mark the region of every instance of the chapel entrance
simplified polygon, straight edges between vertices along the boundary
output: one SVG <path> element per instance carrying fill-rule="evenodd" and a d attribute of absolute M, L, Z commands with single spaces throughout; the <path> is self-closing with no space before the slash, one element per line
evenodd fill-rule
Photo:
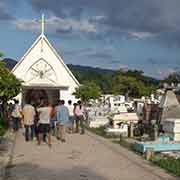
<path fill-rule="evenodd" d="M 41 104 L 42 100 L 45 100 L 52 104 L 56 104 L 58 100 L 60 97 L 60 93 L 59 89 L 41 89 L 35 88 L 31 89 L 29 88 L 27 89 L 23 89 L 23 93 L 22 100 L 23 105 L 29 102 L 30 102 L 35 106 L 39 106 Z"/>

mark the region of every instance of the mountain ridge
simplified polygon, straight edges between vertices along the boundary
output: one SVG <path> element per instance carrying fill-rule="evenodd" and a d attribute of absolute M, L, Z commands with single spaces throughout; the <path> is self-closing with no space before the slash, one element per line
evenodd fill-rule
<path fill-rule="evenodd" d="M 74 69 L 75 69 L 79 71 L 92 71 L 96 72 L 101 71 L 103 73 L 108 73 L 112 74 L 116 72 L 116 70 L 106 69 L 97 67 L 85 66 L 71 64 L 67 64 L 67 65 L 71 70 Z M 14 66 L 19 62 L 11 58 L 5 58 L 1 61 L 5 63 L 5 67 L 11 70 L 12 70 Z"/>
<path fill-rule="evenodd" d="M 117 74 L 127 77 L 134 77 L 137 81 L 141 81 L 146 86 L 157 86 L 160 82 L 160 81 L 156 79 L 149 76 L 144 75 L 143 72 L 135 70 L 122 71 L 116 70 L 105 69 L 92 67 L 88 66 L 83 66 L 79 65 L 67 64 L 68 68 L 69 68 L 80 83 L 82 84 L 88 81 L 88 82 L 91 81 L 95 82 L 101 89 L 103 93 L 112 93 L 112 88 L 113 90 L 112 83 L 113 79 L 119 75 Z M 2 60 L 5 64 L 5 67 L 11 70 L 12 70 L 14 66 L 18 63 L 16 60 L 9 58 L 5 58 Z"/>

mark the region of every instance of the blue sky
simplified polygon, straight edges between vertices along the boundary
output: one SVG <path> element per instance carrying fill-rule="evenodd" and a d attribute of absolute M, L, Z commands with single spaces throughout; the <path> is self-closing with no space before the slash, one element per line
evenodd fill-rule
<path fill-rule="evenodd" d="M 22 57 L 40 33 L 40 24 L 38 21 L 44 12 L 46 20 L 45 31 L 49 40 L 64 59 L 65 63 L 77 64 L 110 69 L 118 69 L 122 68 L 143 70 L 145 74 L 162 79 L 169 74 L 180 70 L 180 18 L 179 14 L 180 4 L 180 0 L 89 0 L 4 0 L 0 0 L 0 51 L 4 52 L 5 56 L 11 58 L 18 60 Z"/>

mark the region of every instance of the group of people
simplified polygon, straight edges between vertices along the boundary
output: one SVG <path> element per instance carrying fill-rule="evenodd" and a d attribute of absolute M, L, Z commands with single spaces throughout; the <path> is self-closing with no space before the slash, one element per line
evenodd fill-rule
<path fill-rule="evenodd" d="M 43 99 L 42 98 L 40 105 L 36 107 L 33 106 L 31 102 L 26 103 L 23 108 L 20 107 L 19 102 L 20 101 L 16 100 L 11 112 L 12 126 L 14 131 L 18 131 L 20 127 L 25 129 L 25 139 L 26 141 L 33 140 L 35 136 L 36 137 L 39 145 L 40 145 L 42 141 L 46 141 L 47 140 L 49 146 L 52 146 L 51 138 L 52 134 L 56 136 L 58 140 L 60 140 L 63 142 L 67 141 L 66 140 L 66 132 L 73 133 L 79 133 L 79 125 L 81 128 L 81 134 L 85 134 L 85 128 L 84 124 L 85 118 L 84 119 L 85 113 L 84 105 L 83 107 L 81 100 L 76 103 L 72 104 L 71 100 L 68 101 L 68 105 L 66 107 L 65 105 L 65 101 L 60 99 L 56 105 L 51 104 L 47 100 Z"/>

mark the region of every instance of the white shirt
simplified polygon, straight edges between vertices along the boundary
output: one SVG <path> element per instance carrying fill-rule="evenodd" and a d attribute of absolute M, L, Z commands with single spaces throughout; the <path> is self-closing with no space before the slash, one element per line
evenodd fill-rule
<path fill-rule="evenodd" d="M 42 108 L 38 108 L 37 110 L 39 114 L 39 123 L 42 124 L 50 124 L 50 110 L 52 110 L 48 107 L 40 107 Z"/>
<path fill-rule="evenodd" d="M 12 117 L 16 118 L 20 118 L 21 116 L 21 112 L 20 114 L 21 110 L 21 107 L 17 104 L 15 104 L 15 106 L 13 110 L 11 116 L 12 114 Z"/>
<path fill-rule="evenodd" d="M 69 105 L 67 106 L 69 113 L 70 116 L 74 116 L 74 111 L 73 113 L 74 109 L 74 106 L 73 105 Z"/>

